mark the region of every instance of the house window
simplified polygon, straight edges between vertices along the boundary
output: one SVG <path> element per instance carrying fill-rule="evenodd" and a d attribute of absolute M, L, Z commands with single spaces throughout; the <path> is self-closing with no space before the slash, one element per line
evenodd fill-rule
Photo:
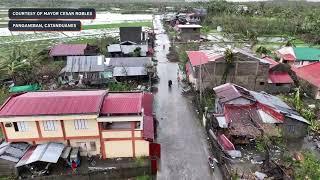
<path fill-rule="evenodd" d="M 261 82 L 258 84 L 263 85 L 265 84 L 265 82 Z"/>
<path fill-rule="evenodd" d="M 294 125 L 288 125 L 288 132 L 293 133 L 295 132 L 295 128 Z"/>
<path fill-rule="evenodd" d="M 74 123 L 75 129 L 79 130 L 80 129 L 88 129 L 87 120 L 81 119 L 77 120 L 75 120 Z"/>
<path fill-rule="evenodd" d="M 92 151 L 96 151 L 96 142 L 92 141 L 91 143 L 90 141 L 90 150 Z"/>
<path fill-rule="evenodd" d="M 16 132 L 23 132 L 27 131 L 27 126 L 26 122 L 22 121 L 20 122 L 13 122 L 13 125 Z"/>
<path fill-rule="evenodd" d="M 280 83 L 276 83 L 276 86 L 282 86 L 282 84 Z"/>
<path fill-rule="evenodd" d="M 50 120 L 48 121 L 44 121 L 43 124 L 44 131 L 55 131 L 56 129 L 56 121 Z"/>

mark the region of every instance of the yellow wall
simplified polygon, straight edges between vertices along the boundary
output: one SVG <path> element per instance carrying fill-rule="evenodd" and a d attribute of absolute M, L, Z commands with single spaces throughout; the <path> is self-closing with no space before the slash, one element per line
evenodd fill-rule
<path fill-rule="evenodd" d="M 83 119 L 95 119 L 99 116 L 95 115 L 58 115 L 56 116 L 20 116 L 0 118 L 0 122 L 9 122 L 26 121 L 31 121 L 48 120 L 66 120 Z"/>
<path fill-rule="evenodd" d="M 137 137 L 141 137 L 142 136 L 141 131 L 135 131 L 134 136 Z"/>
<path fill-rule="evenodd" d="M 100 140 L 98 139 L 73 139 L 71 140 L 70 141 L 70 146 L 74 147 L 78 147 L 77 141 L 78 142 L 82 142 L 86 143 L 87 151 L 88 151 L 90 155 L 94 155 L 101 154 L 100 151 Z M 93 142 L 94 141 L 96 145 L 96 149 L 94 152 L 90 147 L 90 142 Z M 81 152 L 80 156 L 86 156 L 87 154 L 85 152 Z"/>
<path fill-rule="evenodd" d="M 55 131 L 46 131 L 44 130 L 43 121 L 39 121 L 39 124 L 42 135 L 42 137 L 63 137 L 63 131 L 62 133 L 61 123 L 60 121 L 56 121 L 55 125 L 56 129 Z"/>
<path fill-rule="evenodd" d="M 25 122 L 27 127 L 27 131 L 23 132 L 16 132 L 12 123 L 11 122 L 12 126 L 10 127 L 5 127 L 6 132 L 8 139 L 19 139 L 32 138 L 36 138 L 40 137 L 38 135 L 37 127 L 35 122 Z M 4 124 L 6 124 L 5 122 Z"/>
<path fill-rule="evenodd" d="M 88 129 L 78 129 L 80 130 L 75 129 L 74 122 L 74 120 L 66 120 L 64 121 L 64 125 L 67 137 L 85 136 L 98 136 L 99 134 L 99 130 L 98 125 L 96 119 L 88 119 L 87 122 Z"/>
<path fill-rule="evenodd" d="M 127 157 L 133 157 L 132 145 L 132 141 L 130 140 L 123 140 L 121 141 L 106 141 L 104 142 L 105 146 L 106 156 L 108 158 Z"/>
<path fill-rule="evenodd" d="M 132 132 L 130 131 L 116 131 L 112 130 L 114 131 L 106 131 L 102 132 L 102 137 L 105 138 L 131 138 L 132 136 Z"/>
<path fill-rule="evenodd" d="M 135 155 L 136 157 L 143 156 L 149 156 L 149 142 L 144 140 L 136 140 L 135 143 Z"/>
<path fill-rule="evenodd" d="M 138 121 L 142 122 L 143 120 L 143 116 L 141 115 L 132 115 L 130 116 L 110 116 L 98 117 L 97 120 L 99 122 L 125 122 Z"/>

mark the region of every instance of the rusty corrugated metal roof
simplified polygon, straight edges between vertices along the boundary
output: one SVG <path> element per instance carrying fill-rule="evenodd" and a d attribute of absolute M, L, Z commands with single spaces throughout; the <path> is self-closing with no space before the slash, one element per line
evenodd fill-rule
<path fill-rule="evenodd" d="M 87 44 L 58 44 L 51 48 L 49 55 L 52 57 L 57 56 L 67 56 L 84 55 L 85 53 L 85 49 L 87 48 Z"/>

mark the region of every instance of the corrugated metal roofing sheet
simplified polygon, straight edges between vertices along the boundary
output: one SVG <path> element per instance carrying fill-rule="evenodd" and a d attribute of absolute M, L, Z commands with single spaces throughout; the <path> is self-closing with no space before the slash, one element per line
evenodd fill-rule
<path fill-rule="evenodd" d="M 65 67 L 64 68 L 64 72 L 102 72 L 105 70 L 105 66 L 104 61 L 105 60 L 104 56 L 68 56 L 67 59 L 67 63 Z"/>
<path fill-rule="evenodd" d="M 144 116 L 143 123 L 143 138 L 149 141 L 153 141 L 154 139 L 154 120 L 152 116 Z"/>
<path fill-rule="evenodd" d="M 293 83 L 293 81 L 289 74 L 286 72 L 273 72 L 269 73 L 269 76 L 268 76 L 271 82 L 273 83 L 277 83 L 284 84 Z"/>
<path fill-rule="evenodd" d="M 320 49 L 315 48 L 303 47 L 296 47 L 294 48 L 293 48 L 296 58 L 297 61 L 303 61 L 301 60 L 310 61 L 320 61 Z"/>
<path fill-rule="evenodd" d="M 60 143 L 55 143 L 51 142 L 49 143 L 37 145 L 35 149 L 31 151 L 31 149 L 27 154 L 26 152 L 27 155 L 22 158 L 21 163 L 19 160 L 19 162 L 16 166 L 16 167 L 25 165 L 33 163 L 39 161 L 53 163 L 57 163 L 58 160 L 65 146 L 64 144 Z"/>
<path fill-rule="evenodd" d="M 109 66 L 118 67 L 144 67 L 148 64 L 151 64 L 151 57 L 120 57 L 118 58 L 110 58 L 109 65 Z"/>
<path fill-rule="evenodd" d="M 49 55 L 52 57 L 57 56 L 66 56 L 71 55 L 69 56 L 76 55 L 84 55 L 85 51 L 86 47 L 87 49 L 87 44 L 59 44 L 54 46 L 53 46 L 50 51 Z"/>
<path fill-rule="evenodd" d="M 105 115 L 108 114 L 136 114 L 141 113 L 142 109 L 142 103 L 143 93 L 108 93 L 108 94 L 105 98 L 100 113 Z"/>
<path fill-rule="evenodd" d="M 107 46 L 107 49 L 109 53 L 112 52 L 110 53 L 115 52 L 121 52 L 121 49 L 120 44 L 111 44 Z"/>
<path fill-rule="evenodd" d="M 147 75 L 147 71 L 146 71 L 145 67 L 114 67 L 113 71 L 113 75 L 114 77 L 125 76 L 138 76 Z"/>
<path fill-rule="evenodd" d="M 23 94 L 15 96 L 10 97 L 6 104 L 1 108 L 0 113 L 0 117 L 13 116 L 22 116 L 45 115 L 54 115 L 77 114 L 97 114 L 100 109 L 100 105 L 103 100 L 106 91 L 102 90 L 98 90 L 94 91 L 64 91 L 42 92 L 30 92 Z"/>
<path fill-rule="evenodd" d="M 223 103 L 241 97 L 245 98 L 249 100 L 254 100 L 254 99 L 251 95 L 248 90 L 244 88 L 230 83 L 226 83 L 226 84 L 221 85 L 214 88 L 212 89 L 214 90 L 216 95 L 219 99 L 220 102 Z"/>
<path fill-rule="evenodd" d="M 144 110 L 144 115 L 149 116 L 153 116 L 153 94 L 151 93 L 144 93 L 143 95 L 142 102 L 142 106 Z"/>
<path fill-rule="evenodd" d="M 315 63 L 310 64 L 297 68 L 292 68 L 293 71 L 295 71 L 296 75 L 300 78 L 305 80 L 317 87 L 320 88 L 320 62 Z"/>

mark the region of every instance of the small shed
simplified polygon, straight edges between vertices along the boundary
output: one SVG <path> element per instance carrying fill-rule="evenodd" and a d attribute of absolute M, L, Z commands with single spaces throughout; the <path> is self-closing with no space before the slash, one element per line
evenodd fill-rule
<path fill-rule="evenodd" d="M 98 51 L 98 47 L 97 46 L 93 46 L 86 44 L 59 44 L 54 46 L 50 49 L 49 56 L 54 58 L 56 60 L 66 60 L 66 57 L 69 56 L 84 56 L 97 55 Z"/>
<path fill-rule="evenodd" d="M 178 38 L 182 41 L 196 41 L 200 40 L 200 30 L 202 27 L 201 25 L 191 24 L 186 24 L 184 25 L 177 25 L 178 31 L 179 31 L 179 35 Z"/>
<path fill-rule="evenodd" d="M 67 63 L 65 67 L 61 70 L 60 75 L 62 81 L 66 81 L 79 80 L 82 78 L 91 82 L 97 81 L 102 82 L 99 80 L 103 79 L 107 79 L 112 77 L 110 74 L 110 77 L 105 75 L 108 71 L 112 71 L 106 67 L 105 61 L 105 57 L 102 55 L 99 56 L 68 56 L 67 59 Z"/>

